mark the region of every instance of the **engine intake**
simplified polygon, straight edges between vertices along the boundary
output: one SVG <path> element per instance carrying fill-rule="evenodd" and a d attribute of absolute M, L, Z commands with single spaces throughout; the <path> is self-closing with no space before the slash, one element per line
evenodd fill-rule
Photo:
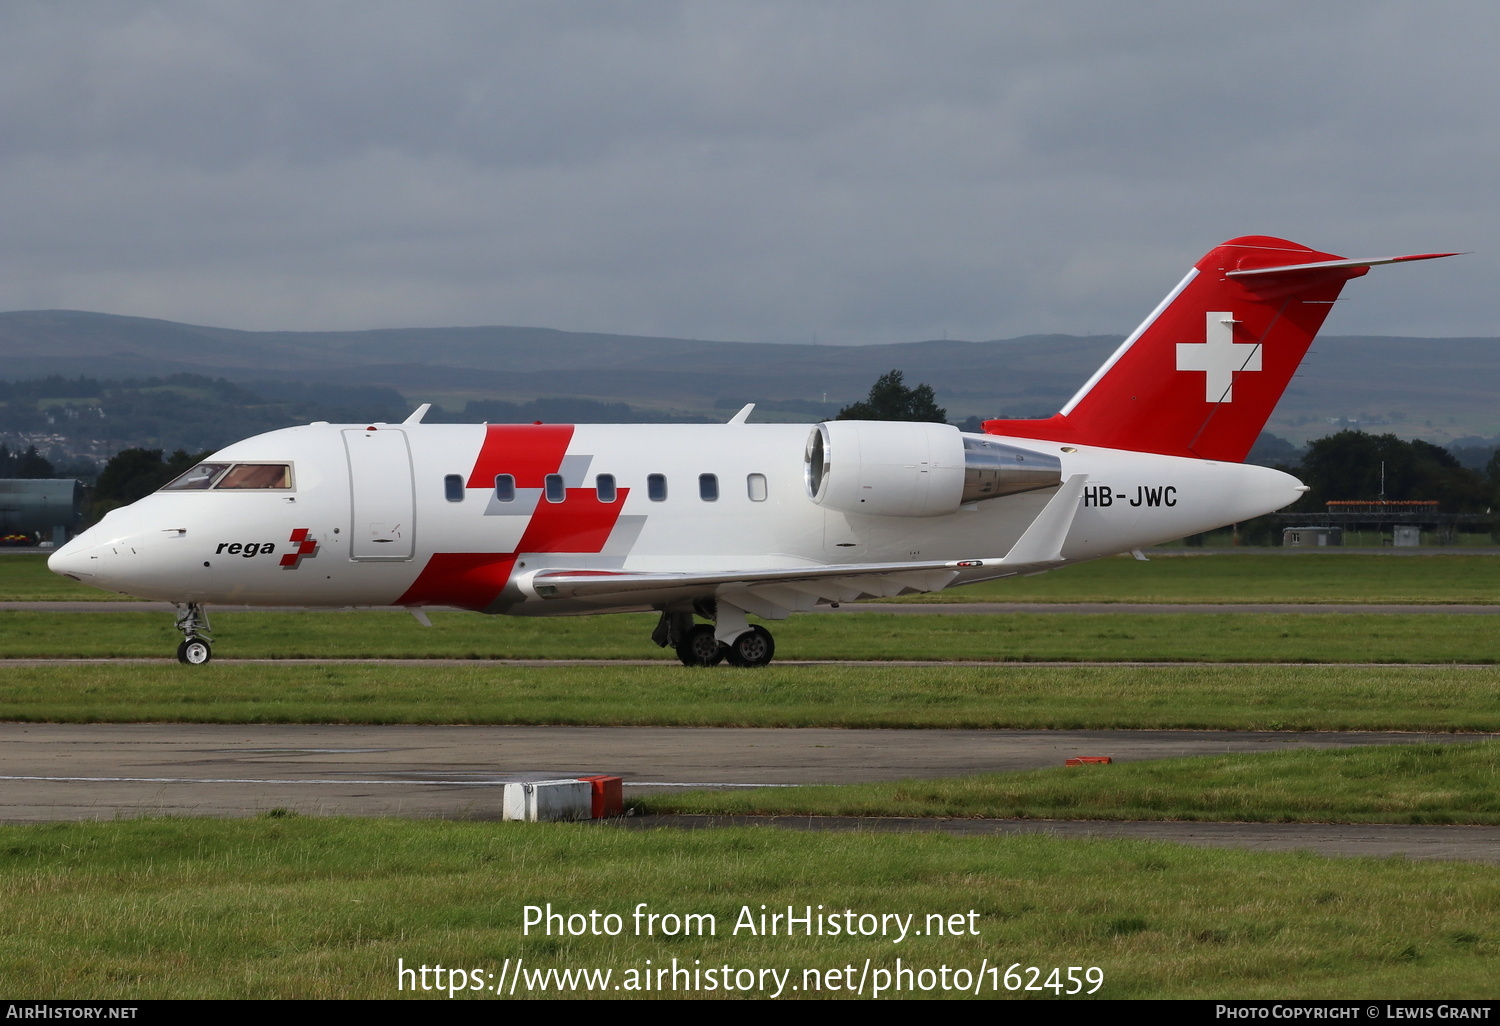
<path fill-rule="evenodd" d="M 1061 465 L 1058 457 L 963 433 L 951 425 L 930 423 L 855 421 L 831 421 L 817 425 L 809 435 L 805 455 L 805 473 L 808 495 L 817 504 L 848 513 L 887 516 L 923 517 L 948 515 L 964 504 L 1061 484 Z"/>

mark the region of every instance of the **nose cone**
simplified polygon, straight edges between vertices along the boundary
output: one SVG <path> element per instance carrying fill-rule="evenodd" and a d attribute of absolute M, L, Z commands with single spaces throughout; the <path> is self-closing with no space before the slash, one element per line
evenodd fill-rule
<path fill-rule="evenodd" d="M 91 575 L 89 571 L 87 553 L 92 546 L 84 541 L 87 532 L 70 541 L 50 555 L 47 561 L 48 570 L 59 575 L 86 582 Z"/>
<path fill-rule="evenodd" d="M 127 590 L 138 561 L 138 516 L 132 508 L 110 512 L 99 524 L 78 536 L 53 553 L 48 560 L 48 567 L 52 572 L 102 589 L 120 591 Z"/>

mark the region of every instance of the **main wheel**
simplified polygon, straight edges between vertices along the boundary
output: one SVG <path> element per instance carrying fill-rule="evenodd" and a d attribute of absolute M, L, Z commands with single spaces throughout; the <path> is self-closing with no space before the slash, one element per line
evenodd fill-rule
<path fill-rule="evenodd" d="M 706 667 L 716 665 L 725 658 L 726 648 L 718 642 L 714 635 L 714 627 L 706 624 L 698 624 L 691 627 L 676 647 L 676 652 L 683 665 L 694 667 Z"/>
<path fill-rule="evenodd" d="M 180 663 L 191 665 L 202 665 L 208 663 L 212 656 L 211 646 L 208 642 L 196 637 L 190 637 L 179 645 L 177 651 L 177 657 Z"/>
<path fill-rule="evenodd" d="M 749 630 L 739 636 L 727 648 L 726 657 L 732 666 L 749 668 L 766 666 L 772 661 L 775 648 L 773 639 L 769 631 L 758 625 L 752 625 Z"/>

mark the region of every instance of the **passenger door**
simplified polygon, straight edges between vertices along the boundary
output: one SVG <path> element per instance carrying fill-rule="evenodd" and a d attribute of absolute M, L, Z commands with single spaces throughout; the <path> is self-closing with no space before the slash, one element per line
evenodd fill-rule
<path fill-rule="evenodd" d="M 414 496 L 413 473 L 408 441 L 403 430 L 381 427 L 364 430 L 343 430 L 349 466 L 351 490 L 351 526 L 350 557 L 355 560 L 408 560 L 414 554 Z"/>

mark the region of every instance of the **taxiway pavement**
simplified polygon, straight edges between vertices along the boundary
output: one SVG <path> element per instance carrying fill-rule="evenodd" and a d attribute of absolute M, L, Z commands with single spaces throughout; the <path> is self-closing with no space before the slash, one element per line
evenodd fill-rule
<path fill-rule="evenodd" d="M 1107 755 L 1118 761 L 1239 752 L 1424 742 L 1457 744 L 1500 740 L 1500 735 L 1340 732 L 881 730 L 717 728 L 131 724 L 0 724 L 0 821 L 103 820 L 149 815 L 246 816 L 283 808 L 303 814 L 498 819 L 503 782 L 608 772 L 624 777 L 627 795 L 691 786 L 725 787 L 859 782 L 1010 771 L 1060 765 L 1071 755 Z M 960 833 L 1010 833 L 1044 829 L 1064 835 L 1135 836 L 1188 843 L 1313 850 L 1328 854 L 1371 854 L 1500 862 L 1500 827 L 1418 827 L 1172 823 L 1048 823 L 996 821 L 838 820 L 780 817 L 755 822 L 800 828 L 937 829 Z M 696 826 L 728 821 L 702 817 L 642 817 L 640 824 Z"/>

